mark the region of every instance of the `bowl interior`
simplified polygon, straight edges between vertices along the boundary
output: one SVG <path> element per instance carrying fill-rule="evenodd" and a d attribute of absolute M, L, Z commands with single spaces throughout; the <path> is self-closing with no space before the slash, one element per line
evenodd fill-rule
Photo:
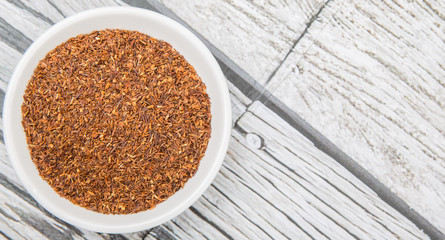
<path fill-rule="evenodd" d="M 222 163 L 227 147 L 230 134 L 231 120 L 230 100 L 225 79 L 217 63 L 210 52 L 198 38 L 178 23 L 162 15 L 146 10 L 123 7 L 90 10 L 66 19 L 54 26 L 46 32 L 29 48 L 16 68 L 9 84 L 4 106 L 4 129 L 5 141 L 10 158 L 16 171 L 25 187 L 37 201 L 53 214 L 71 224 L 87 229 L 100 232 L 119 233 L 138 231 L 158 225 L 174 217 L 190 206 L 205 190 L 209 186 L 216 175 Z M 24 130 L 21 124 L 21 107 L 26 86 L 37 64 L 47 53 L 73 36 L 107 28 L 113 28 L 129 30 L 136 30 L 169 43 L 184 56 L 189 63 L 193 66 L 207 87 L 207 92 L 210 98 L 212 119 L 211 123 L 212 131 L 207 150 L 195 176 L 190 179 L 182 189 L 152 210 L 128 215 L 108 215 L 90 211 L 76 205 L 61 197 L 40 177 L 28 151 Z"/>

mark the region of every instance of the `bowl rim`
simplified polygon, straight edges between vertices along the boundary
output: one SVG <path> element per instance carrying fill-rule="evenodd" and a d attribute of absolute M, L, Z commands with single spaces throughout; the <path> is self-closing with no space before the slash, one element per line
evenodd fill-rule
<path fill-rule="evenodd" d="M 78 13 L 63 20 L 52 26 L 33 42 L 29 48 L 24 53 L 11 76 L 5 96 L 2 115 L 5 146 L 14 169 L 25 188 L 38 203 L 55 216 L 69 223 L 81 228 L 98 232 L 117 233 L 125 233 L 138 231 L 159 225 L 175 217 L 190 207 L 205 191 L 213 181 L 222 165 L 229 143 L 232 125 L 231 120 L 231 107 L 230 96 L 225 78 L 219 65 L 210 51 L 200 39 L 188 29 L 179 23 L 163 15 L 150 10 L 132 7 L 107 7 L 92 9 Z M 185 34 L 192 38 L 194 43 L 198 44 L 203 50 L 203 55 L 213 68 L 217 68 L 218 79 L 214 80 L 224 87 L 220 91 L 223 103 L 223 109 L 217 110 L 224 112 L 224 126 L 217 126 L 222 128 L 223 134 L 217 153 L 212 153 L 212 159 L 215 163 L 198 187 L 180 204 L 170 209 L 160 217 L 133 224 L 127 224 L 123 221 L 121 226 L 107 226 L 101 223 L 86 223 L 69 215 L 65 215 L 61 213 L 59 208 L 50 204 L 42 199 L 38 191 L 30 191 L 35 188 L 30 177 L 26 176 L 22 162 L 18 160 L 16 144 L 10 138 L 15 134 L 12 125 L 14 119 L 10 117 L 12 109 L 13 97 L 17 90 L 18 86 L 22 80 L 19 77 L 21 72 L 24 70 L 33 54 L 48 41 L 49 38 L 77 21 L 84 20 L 85 18 L 112 15 L 117 13 L 122 14 L 122 13 L 144 15 L 159 19 L 168 24 L 176 31 L 181 31 L 181 34 Z M 120 216 L 118 215 L 108 215 L 111 216 Z"/>

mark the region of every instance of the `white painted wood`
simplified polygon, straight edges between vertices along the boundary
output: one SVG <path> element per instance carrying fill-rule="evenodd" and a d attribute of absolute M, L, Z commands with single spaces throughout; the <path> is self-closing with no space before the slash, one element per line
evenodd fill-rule
<path fill-rule="evenodd" d="M 308 32 L 301 40 L 269 84 L 267 88 L 314 127 L 375 176 L 440 230 L 445 233 L 445 87 L 445 6 L 442 1 L 403 1 L 363 0 L 351 2 L 332 0 L 321 13 Z"/>
<path fill-rule="evenodd" d="M 227 158 L 214 183 L 199 201 L 193 205 L 194 210 L 188 210 L 178 217 L 151 232 L 151 237 L 160 237 L 166 235 L 180 239 L 220 239 L 226 236 L 212 226 L 209 221 L 234 239 L 294 238 L 311 237 L 322 239 L 326 237 L 347 239 L 353 235 L 364 239 L 371 238 L 390 238 L 398 236 L 404 239 L 427 239 L 424 234 L 393 209 L 385 204 L 370 190 L 333 160 L 316 149 L 308 140 L 263 106 L 256 103 L 238 121 L 237 127 L 241 127 L 240 131 L 234 131 Z M 40 234 L 38 227 L 42 226 L 52 231 L 45 234 L 64 234 L 71 233 L 66 228 L 54 227 L 60 225 L 53 220 L 0 184 L 0 209 L 5 213 L 0 220 L 5 222 L 0 230 L 9 236 L 33 239 L 43 239 L 46 235 Z M 5 159 L 4 145 L 0 143 L 1 170 L 0 176 L 7 176 L 9 182 L 15 186 L 22 188 L 10 166 Z M 249 137 L 240 132 L 245 132 L 264 140 L 265 148 L 250 148 Z M 92 239 L 102 237 L 88 231 L 81 231 L 84 235 L 74 236 Z M 26 235 L 13 235 L 25 229 Z M 143 234 L 135 234 L 134 239 Z"/>
<path fill-rule="evenodd" d="M 4 144 L 0 141 L 0 232 L 12 239 L 93 239 L 107 239 L 109 235 L 105 234 L 100 234 L 86 230 L 74 228 L 44 211 L 42 207 L 35 203 L 35 202 L 22 186 L 13 169 L 8 159 Z M 137 239 L 144 235 L 144 231 L 139 233 L 127 234 L 123 235 L 130 239 Z"/>
<path fill-rule="evenodd" d="M 166 236 L 181 239 L 220 239 L 226 236 L 214 228 L 216 227 L 235 239 L 296 238 L 306 238 L 313 237 L 322 239 L 326 237 L 347 239 L 353 235 L 363 238 L 390 238 L 398 236 L 404 239 L 427 238 L 422 232 L 384 203 L 364 185 L 334 161 L 317 150 L 309 141 L 264 107 L 255 103 L 250 108 L 250 112 L 244 113 L 238 121 L 239 131 L 234 130 L 228 156 L 220 173 L 214 183 L 199 201 L 193 205 L 194 210 L 188 210 L 178 217 L 151 232 L 148 238 L 155 237 L 162 238 Z M 0 209 L 13 219 L 28 218 L 28 222 L 13 220 L 7 217 L 0 218 L 7 224 L 2 224 L 2 232 L 14 237 L 22 237 L 14 234 L 25 230 L 27 239 L 43 239 L 46 235 L 40 233 L 38 227 L 42 226 L 53 231 L 45 234 L 68 234 L 66 229 L 60 230 L 56 222 L 0 184 Z M 2 160 L 0 176 L 7 176 L 10 183 L 21 188 L 9 164 Z M 257 147 L 250 149 L 248 138 L 240 132 L 248 132 L 252 135 L 265 140 L 265 146 L 262 150 Z M 88 231 L 82 231 L 83 235 L 76 236 L 92 239 L 102 237 Z M 0 142 L 0 155 L 4 161 L 4 146 Z M 135 239 L 142 234 L 130 237 Z"/>
<path fill-rule="evenodd" d="M 253 103 L 231 84 L 229 84 L 232 100 L 234 122 L 235 126 L 226 160 L 220 172 L 211 187 L 191 208 L 173 220 L 151 230 L 147 236 L 146 232 L 118 235 L 130 239 L 166 239 L 170 238 L 185 239 L 218 239 L 227 238 L 242 239 L 327 238 L 348 239 L 356 237 L 367 239 L 389 239 L 398 237 L 404 239 L 428 239 L 426 235 L 409 221 L 381 200 L 366 186 L 332 159 L 315 148 L 312 143 L 281 119 L 259 103 Z M 221 25 L 225 26 L 227 32 L 214 32 L 207 37 L 244 67 L 249 65 L 249 71 L 256 71 L 252 64 L 256 64 L 260 81 L 264 81 L 281 59 L 304 28 L 305 23 L 320 6 L 318 1 L 307 1 L 292 3 L 285 9 L 285 3 L 272 2 L 265 6 L 260 3 L 244 1 L 232 2 L 227 1 L 209 2 L 195 5 L 204 14 L 204 6 L 210 6 L 207 11 L 216 11 L 215 15 L 206 14 L 211 24 L 205 23 L 205 29 Z M 13 170 L 3 146 L 0 141 L 0 231 L 11 238 L 52 239 L 70 236 L 74 239 L 112 239 L 109 235 L 76 229 L 54 218 L 35 203 L 22 187 Z M 17 3 L 3 1 L 0 5 L 0 17 L 8 24 L 19 31 L 27 38 L 33 40 L 53 23 L 59 21 L 64 17 L 90 8 L 124 3 L 109 1 L 23 1 L 24 9 Z M 0 88 L 4 90 L 15 63 L 22 53 L 1 38 L 0 43 Z M 236 33 L 242 30 L 246 33 L 238 35 L 238 39 L 248 39 L 239 48 L 241 56 L 226 51 L 236 42 Z M 248 23 L 247 27 L 240 25 L 234 27 L 229 23 L 240 20 Z M 199 13 L 177 3 L 186 12 Z M 212 34 L 229 38 L 212 38 Z M 222 43 L 230 45 L 217 45 Z"/>
<path fill-rule="evenodd" d="M 54 23 L 55 23 L 64 19 L 64 17 L 61 12 L 58 11 L 50 2 L 46 1 L 25 0 L 21 0 L 24 6 L 34 11 L 38 14 L 40 14 L 48 19 Z M 18 2 L 17 0 L 16 3 Z"/>
<path fill-rule="evenodd" d="M 73 15 L 79 12 L 94 8 L 109 6 L 115 6 L 119 5 L 116 1 L 112 0 L 97 0 L 91 1 L 87 0 L 73 1 L 60 1 L 48 0 L 54 8 L 57 8 L 59 12 L 65 16 L 65 17 Z"/>
<path fill-rule="evenodd" d="M 248 171 L 256 177 L 260 177 L 273 184 L 265 188 L 271 190 L 271 195 L 285 193 L 294 204 L 298 206 L 292 215 L 291 204 L 284 203 L 282 207 L 288 211 L 290 216 L 298 214 L 309 223 L 326 233 L 330 232 L 329 237 L 340 238 L 346 236 L 343 230 L 363 239 L 369 238 L 382 239 L 389 238 L 391 232 L 403 239 L 412 237 L 410 233 L 404 232 L 416 229 L 412 224 L 392 208 L 383 203 L 381 199 L 366 186 L 331 158 L 320 151 L 308 140 L 285 122 L 259 103 L 255 102 L 237 123 L 244 131 L 259 135 L 264 141 L 264 146 L 259 150 L 250 150 L 265 160 L 270 167 L 264 169 L 258 168 L 253 171 Z M 402 233 L 407 235 L 398 235 Z"/>
<path fill-rule="evenodd" d="M 429 238 L 409 221 L 385 203 L 373 192 L 334 160 L 318 150 L 311 142 L 261 104 L 255 103 L 241 117 L 232 133 L 232 138 L 224 165 L 212 185 L 193 207 L 176 218 L 151 232 L 147 239 L 161 238 L 166 235 L 181 239 L 219 239 L 224 237 L 221 231 L 236 239 L 255 239 L 276 238 L 305 239 L 309 238 L 322 239 L 352 239 L 356 237 L 363 239 L 421 239 Z M 244 131 L 264 140 L 264 146 L 259 149 L 249 147 L 248 136 Z M 206 221 L 216 224 L 219 230 Z M 197 217 L 196 211 L 203 217 Z"/>
<path fill-rule="evenodd" d="M 197 1 L 163 0 L 161 2 L 208 40 L 261 83 L 265 82 L 304 30 L 307 23 L 324 2 L 323 0 L 290 1 L 244 1 L 222 0 L 217 1 L 211 0 Z"/>
<path fill-rule="evenodd" d="M 42 209 L 26 192 L 23 188 L 10 163 L 3 143 L 0 144 L 0 236 L 3 235 L 13 239 L 110 239 L 110 235 L 106 234 L 101 234 L 81 229 L 77 229 L 55 218 Z M 77 1 L 76 9 L 70 12 L 61 1 L 50 2 L 46 1 L 26 1 L 20 2 L 30 9 L 29 11 L 22 8 L 15 2 L 0 1 L 0 17 L 8 24 L 20 32 L 29 39 L 34 40 L 52 25 L 47 20 L 54 22 L 61 21 L 64 17 L 60 14 L 71 15 L 76 12 L 85 10 L 96 7 L 119 5 L 112 1 L 86 1 L 83 3 Z M 0 40 L 0 88 L 3 96 L 8 82 L 14 68 L 23 53 L 19 52 L 6 43 Z M 129 239 L 141 239 L 145 234 L 144 230 L 143 232 L 121 235 Z M 24 39 L 16 39 L 21 42 Z M 62 6 L 57 6 L 57 4 L 62 4 Z M 58 12 L 62 10 L 66 12 Z"/>
<path fill-rule="evenodd" d="M 234 126 L 236 121 L 237 121 L 242 114 L 247 110 L 247 106 L 251 104 L 253 102 L 252 101 L 242 94 L 231 82 L 227 81 L 228 87 L 229 85 L 231 99 L 232 105 L 232 126 Z"/>
<path fill-rule="evenodd" d="M 20 8 L 9 2 L 5 1 L 0 1 L 0 9 L 2 9 L 1 16 L 3 19 L 5 21 L 21 32 L 27 37 L 31 39 L 35 39 L 42 34 L 45 30 L 51 26 L 51 25 L 43 20 Z"/>
<path fill-rule="evenodd" d="M 20 57 L 23 55 L 17 51 L 6 44 L 4 42 L 0 41 L 0 53 L 2 53 L 2 57 L 0 59 L 0 81 L 4 82 L 5 83 L 9 82 L 9 79 L 12 74 L 14 68 L 20 59 Z M 4 91 L 6 91 L 6 89 L 4 88 L 0 88 Z"/>

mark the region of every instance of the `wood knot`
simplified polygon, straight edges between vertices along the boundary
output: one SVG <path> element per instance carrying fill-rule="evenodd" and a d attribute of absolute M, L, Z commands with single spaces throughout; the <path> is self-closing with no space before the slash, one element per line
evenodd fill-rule
<path fill-rule="evenodd" d="M 254 133 L 247 133 L 245 136 L 246 143 L 250 148 L 257 149 L 261 149 L 264 145 L 264 139 L 258 135 Z"/>

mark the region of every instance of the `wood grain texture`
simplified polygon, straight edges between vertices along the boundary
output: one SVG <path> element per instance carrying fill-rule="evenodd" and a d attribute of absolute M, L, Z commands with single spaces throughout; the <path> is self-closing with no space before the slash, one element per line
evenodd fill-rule
<path fill-rule="evenodd" d="M 0 142 L 0 230 L 3 234 L 11 239 L 103 239 L 107 236 L 84 230 L 78 229 L 56 218 L 46 211 L 39 205 L 34 200 L 24 189 L 19 181 L 8 160 L 4 144 Z"/>
<path fill-rule="evenodd" d="M 212 185 L 200 199 L 191 208 L 175 219 L 151 231 L 148 238 L 209 239 L 231 238 L 236 239 L 262 239 L 269 238 L 282 239 L 286 238 L 295 239 L 331 239 L 387 239 L 396 238 L 409 239 L 428 238 L 414 226 L 414 225 L 385 203 L 366 186 L 348 172 L 334 160 L 322 153 L 303 136 L 276 115 L 256 101 L 248 109 L 238 120 L 233 131 L 228 153 L 222 168 Z"/>
<path fill-rule="evenodd" d="M 253 103 L 231 84 L 229 86 L 232 97 L 234 128 L 228 154 L 221 170 L 211 187 L 192 207 L 176 218 L 156 228 L 136 233 L 120 235 L 101 234 L 75 228 L 54 217 L 37 204 L 23 188 L 12 169 L 3 145 L 0 141 L 0 235 L 12 238 L 41 239 L 198 239 L 262 239 L 273 238 L 282 239 L 317 238 L 352 239 L 356 238 L 371 239 L 428 239 L 426 235 L 409 221 L 384 202 L 366 186 L 331 158 L 320 151 L 308 140 L 276 115 L 258 102 Z M 0 92 L 3 96 L 12 71 L 27 46 L 50 26 L 67 16 L 86 9 L 108 5 L 120 5 L 124 3 L 109 1 L 78 1 L 72 5 L 63 1 L 0 1 Z M 313 2 L 302 3 L 301 9 L 309 8 Z M 15 14 L 2 14 L 7 11 Z M 266 9 L 273 9 L 272 5 Z"/>
<path fill-rule="evenodd" d="M 220 239 L 311 238 L 321 239 L 328 238 L 352 238 L 357 237 L 365 239 L 378 238 L 428 239 L 425 235 L 396 211 L 384 203 L 371 191 L 336 162 L 319 151 L 304 137 L 260 104 L 255 103 L 239 119 L 230 144 L 228 155 L 220 173 L 203 197 L 188 210 L 170 222 L 151 230 L 146 238 L 197 239 Z M 51 216 L 32 199 L 21 186 L 7 158 L 3 143 L 0 143 L 0 222 L 0 231 L 11 238 L 42 239 L 48 238 L 87 239 L 108 239 L 109 235 L 97 234 L 89 231 L 76 229 Z M 234 89 L 231 90 L 234 108 L 246 108 L 245 104 L 251 104 Z M 145 237 L 145 232 L 123 235 L 131 240 Z"/>
<path fill-rule="evenodd" d="M 266 82 L 270 75 L 279 65 L 281 61 L 304 30 L 314 13 L 324 4 L 324 0 L 288 1 L 253 1 L 213 0 L 197 1 L 161 0 L 164 5 L 172 10 L 195 30 L 201 34 L 257 80 L 262 83 Z"/>
<path fill-rule="evenodd" d="M 364 167 L 440 230 L 445 233 L 445 219 L 443 214 L 445 207 L 445 113 L 445 21 L 443 17 L 445 10 L 444 2 L 436 1 L 386 1 L 382 0 L 362 1 L 334 1 L 327 5 L 304 37 L 299 42 L 267 87 L 277 97 Z"/>
<path fill-rule="evenodd" d="M 42 208 L 23 188 L 14 171 L 8 158 L 2 138 L 0 145 L 0 236 L 12 239 L 141 239 L 148 233 L 144 231 L 130 234 L 116 235 L 102 234 L 76 228 L 55 217 Z M 67 15 L 73 14 L 77 11 L 82 11 L 90 8 L 108 5 L 118 5 L 118 3 L 112 2 L 105 3 L 101 1 L 85 1 L 89 4 L 77 4 L 77 9 L 72 11 L 48 1 L 0 1 L 0 84 L 1 106 L 3 106 L 3 99 L 9 79 L 15 66 L 26 49 L 32 42 L 53 24 L 61 20 Z M 64 8 L 65 13 L 60 11 Z M 2 126 L 0 121 L 0 131 Z M 56 3 L 64 3 L 60 1 Z"/>
<path fill-rule="evenodd" d="M 375 194 L 332 159 L 322 153 L 300 134 L 260 104 L 254 102 L 238 121 L 230 145 L 228 155 L 220 172 L 212 185 L 200 200 L 182 214 L 173 220 L 148 232 L 148 237 L 144 232 L 122 235 L 129 239 L 145 238 L 198 239 L 217 239 L 314 238 L 319 239 L 330 238 L 345 239 L 358 237 L 364 239 L 380 238 L 427 239 L 425 235 L 396 211 L 381 201 Z M 11 238 L 42 239 L 107 239 L 111 236 L 78 229 L 64 223 L 49 214 L 36 203 L 21 186 L 7 158 L 3 143 L 0 143 L 0 222 L 0 231 Z M 234 89 L 231 90 L 234 107 L 242 109 L 244 104 L 251 104 Z"/>

